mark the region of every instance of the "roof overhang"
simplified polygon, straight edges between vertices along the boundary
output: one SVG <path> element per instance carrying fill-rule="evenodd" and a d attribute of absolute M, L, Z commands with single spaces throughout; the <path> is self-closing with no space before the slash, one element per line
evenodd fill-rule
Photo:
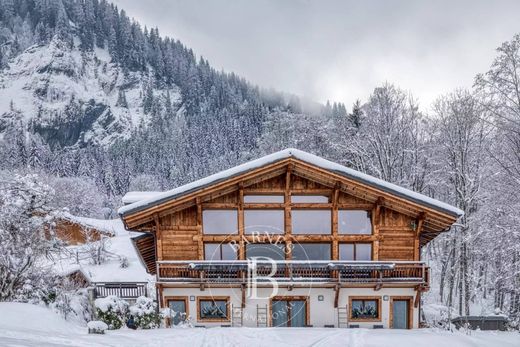
<path fill-rule="evenodd" d="M 244 187 L 255 182 L 255 178 L 269 174 L 280 174 L 290 166 L 294 174 L 318 181 L 322 184 L 332 187 L 339 186 L 341 190 L 349 194 L 360 197 L 368 201 L 384 201 L 383 206 L 414 216 L 425 215 L 425 230 L 437 233 L 447 230 L 464 213 L 460 209 L 435 199 L 357 171 L 308 153 L 294 149 L 287 149 L 235 167 L 134 203 L 121 207 L 118 212 L 128 228 L 135 228 L 154 220 L 154 215 L 167 213 L 173 209 L 182 209 L 195 204 L 195 200 L 208 193 L 208 191 L 238 189 L 239 185 Z"/>

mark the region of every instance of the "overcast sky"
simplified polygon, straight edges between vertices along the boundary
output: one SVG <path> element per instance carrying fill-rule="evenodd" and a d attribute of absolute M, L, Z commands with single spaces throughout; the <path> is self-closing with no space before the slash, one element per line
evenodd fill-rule
<path fill-rule="evenodd" d="M 437 96 L 459 87 L 470 87 L 475 74 L 487 70 L 495 54 L 494 49 L 520 31 L 520 1 L 474 0 L 461 1 L 415 0 L 403 1 L 381 0 L 377 1 L 267 0 L 113 0 L 117 5 L 144 25 L 158 27 L 161 34 L 176 38 L 210 61 L 213 67 L 234 72 L 263 87 L 269 87 L 307 97 L 320 102 L 331 100 L 346 102 L 348 107 L 357 98 L 366 99 L 375 86 L 388 81 L 412 92 L 426 110 Z"/>

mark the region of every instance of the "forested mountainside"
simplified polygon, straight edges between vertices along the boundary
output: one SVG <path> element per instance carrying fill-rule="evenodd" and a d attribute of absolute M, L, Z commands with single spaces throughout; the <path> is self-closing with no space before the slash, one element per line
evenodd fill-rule
<path fill-rule="evenodd" d="M 223 168 L 250 156 L 265 128 L 266 121 L 295 115 L 320 119 L 345 116 L 347 110 L 343 104 L 324 105 L 302 102 L 296 97 L 273 91 L 263 91 L 234 74 L 215 71 L 205 59 L 199 58 L 179 41 L 160 37 L 158 30 L 143 28 L 107 1 L 39 0 L 1 1 L 0 63 L 3 69 L 0 78 L 0 131 L 9 146 L 3 148 L 8 159 L 7 168 L 31 167 L 60 176 L 87 176 L 93 178 L 107 196 L 117 196 L 127 192 L 131 178 L 143 173 L 157 177 L 161 188 L 179 184 Z"/>
<path fill-rule="evenodd" d="M 114 217 L 122 195 L 129 190 L 158 190 L 171 188 L 256 157 L 288 147 L 299 148 L 452 204 L 462 209 L 466 214 L 453 229 L 429 244 L 422 256 L 432 265 L 434 281 L 427 301 L 441 303 L 459 313 L 489 313 L 496 309 L 520 320 L 520 85 L 520 35 L 500 46 L 488 72 L 476 76 L 474 87 L 441 95 L 428 114 L 423 113 L 413 95 L 389 83 L 376 87 L 368 99 L 353 105 L 349 113 L 342 103 L 320 105 L 275 91 L 266 91 L 231 73 L 215 71 L 208 62 L 178 41 L 160 36 L 158 30 L 143 28 L 105 0 L 0 0 L 0 190 L 8 193 L 1 195 L 0 231 L 15 230 L 27 234 L 42 223 L 30 219 L 41 214 L 33 211 L 66 209 L 75 214 L 94 217 Z M 0 250 L 24 258 L 35 258 L 23 252 L 32 238 L 0 238 Z M 6 294 L 0 289 L 0 300 L 29 299 L 23 283 Z M 48 249 L 40 242 L 34 250 L 47 255 Z"/>

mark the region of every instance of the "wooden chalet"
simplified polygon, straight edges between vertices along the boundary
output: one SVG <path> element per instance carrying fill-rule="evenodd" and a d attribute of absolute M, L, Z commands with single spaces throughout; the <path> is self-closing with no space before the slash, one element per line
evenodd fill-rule
<path fill-rule="evenodd" d="M 133 240 L 149 273 L 155 275 L 160 305 L 185 314 L 173 317 L 173 324 L 177 324 L 190 315 L 195 325 L 354 327 L 414 328 L 419 326 L 420 294 L 429 288 L 429 268 L 420 260 L 421 247 L 449 228 L 462 215 L 462 211 L 449 205 L 296 149 L 287 149 L 163 193 L 156 193 L 122 207 L 119 212 L 126 228 L 145 233 Z"/>

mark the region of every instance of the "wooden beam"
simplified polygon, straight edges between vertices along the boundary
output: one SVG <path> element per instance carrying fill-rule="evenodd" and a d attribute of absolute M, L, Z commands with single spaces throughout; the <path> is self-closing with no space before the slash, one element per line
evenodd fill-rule
<path fill-rule="evenodd" d="M 338 284 L 336 284 L 335 288 L 334 286 L 335 293 L 334 304 L 334 308 L 338 308 L 339 301 L 339 297 L 341 286 Z"/>
<path fill-rule="evenodd" d="M 419 307 L 419 305 L 421 297 L 421 291 L 418 287 L 416 290 L 416 294 L 414 302 L 414 307 L 417 308 Z"/>
<path fill-rule="evenodd" d="M 238 258 L 241 260 L 245 260 L 245 246 L 244 237 L 245 233 L 244 214 L 244 189 L 243 185 L 239 185 L 239 191 L 238 214 L 238 221 L 239 247 Z"/>
<path fill-rule="evenodd" d="M 426 219 L 426 214 L 425 212 L 421 212 L 415 222 L 416 224 L 415 234 L 414 241 L 414 260 L 419 262 L 421 253 L 420 251 L 421 249 L 420 242 L 420 236 L 422 232 L 423 228 L 424 222 Z"/>
<path fill-rule="evenodd" d="M 156 238 L 157 256 L 157 260 L 159 260 L 159 261 L 163 259 L 162 246 L 162 238 L 159 215 L 156 212 L 153 217 L 154 217 L 155 232 Z"/>
<path fill-rule="evenodd" d="M 284 195 L 284 222 L 286 242 L 286 259 L 291 261 L 292 257 L 292 217 L 291 194 L 292 179 L 291 176 L 293 168 L 290 163 L 287 168 L 285 180 Z"/>

